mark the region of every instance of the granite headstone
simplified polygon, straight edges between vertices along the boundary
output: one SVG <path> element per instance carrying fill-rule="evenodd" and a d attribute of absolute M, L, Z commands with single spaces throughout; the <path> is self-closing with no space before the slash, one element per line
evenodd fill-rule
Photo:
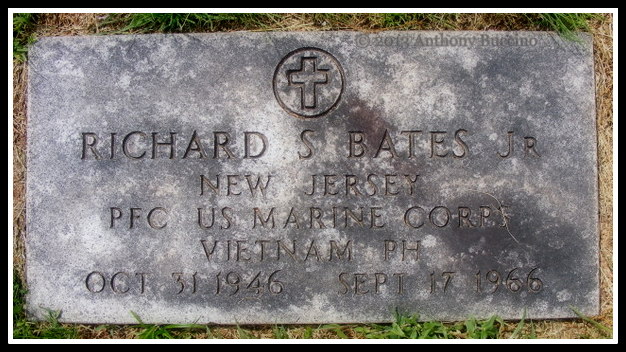
<path fill-rule="evenodd" d="M 61 311 L 60 321 L 90 323 L 136 323 L 133 311 L 146 323 L 203 323 L 238 324 L 381 322 L 394 320 L 394 313 L 419 314 L 421 319 L 453 320 L 496 315 L 507 318 L 573 318 L 572 306 L 591 316 L 599 311 L 598 220 L 594 74 L 591 36 L 573 43 L 546 32 L 406 32 L 374 33 L 338 32 L 178 34 L 40 38 L 30 52 L 28 101 L 27 250 L 28 314 L 42 320 L 48 309 Z"/>

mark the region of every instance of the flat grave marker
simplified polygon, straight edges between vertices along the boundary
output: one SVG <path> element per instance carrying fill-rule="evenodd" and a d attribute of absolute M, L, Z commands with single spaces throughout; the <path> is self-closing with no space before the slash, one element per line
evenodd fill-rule
<path fill-rule="evenodd" d="M 41 38 L 31 51 L 29 62 L 27 178 L 27 311 L 32 318 L 43 319 L 47 309 L 62 311 L 60 321 L 90 323 L 135 323 L 131 310 L 148 323 L 190 323 L 253 324 L 393 321 L 395 312 L 420 315 L 422 319 L 455 320 L 496 315 L 506 318 L 553 318 L 576 317 L 570 306 L 590 316 L 599 313 L 599 248 L 594 76 L 590 36 L 578 43 L 568 42 L 549 32 L 442 32 L 412 31 L 375 33 L 334 32 L 233 33 Z"/>

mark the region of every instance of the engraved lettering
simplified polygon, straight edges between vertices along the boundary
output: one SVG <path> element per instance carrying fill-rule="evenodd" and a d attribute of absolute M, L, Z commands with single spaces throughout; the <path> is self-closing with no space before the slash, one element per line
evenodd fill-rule
<path fill-rule="evenodd" d="M 534 293 L 539 292 L 543 286 L 542 280 L 535 276 L 535 272 L 539 268 L 531 268 L 523 281 L 524 274 L 518 276 L 518 270 L 523 272 L 523 268 L 516 267 L 508 271 L 507 278 L 503 280 L 503 274 L 499 271 L 495 269 L 487 271 L 483 278 L 492 285 L 491 290 L 486 292 L 491 294 L 495 293 L 502 284 L 511 293 L 516 293 L 521 291 L 525 288 L 526 292 Z M 476 280 L 476 292 L 481 293 L 483 292 L 481 269 L 475 274 Z M 503 273 L 507 273 L 507 271 L 503 271 Z"/>
<path fill-rule="evenodd" d="M 295 261 L 297 261 L 296 256 L 296 240 L 292 240 L 292 248 L 291 250 L 284 245 L 282 241 L 278 240 L 277 243 L 277 260 L 280 260 L 281 248 Z"/>
<path fill-rule="evenodd" d="M 305 191 L 305 194 L 310 196 L 314 194 L 316 189 L 316 183 L 315 185 L 316 175 L 312 175 L 311 178 L 312 179 L 311 186 L 311 191 L 310 193 L 306 193 Z"/>
<path fill-rule="evenodd" d="M 108 285 L 115 294 L 127 294 L 131 289 L 131 285 L 134 281 L 132 277 L 138 278 L 138 290 L 140 294 L 144 294 L 146 287 L 146 273 L 142 272 L 136 272 L 134 276 L 124 271 L 116 272 L 112 275 L 110 281 L 108 281 L 104 273 L 97 271 L 93 271 L 88 274 L 85 280 L 85 283 L 87 290 L 93 293 L 98 293 L 103 292 Z"/>
<path fill-rule="evenodd" d="M 135 276 L 139 276 L 140 280 L 140 294 L 143 294 L 145 291 L 145 274 L 147 273 L 135 273 Z"/>
<path fill-rule="evenodd" d="M 127 273 L 123 272 L 117 272 L 112 276 L 110 284 L 113 291 L 113 292 L 118 293 L 123 293 L 121 294 L 127 293 L 130 289 L 130 288 L 127 281 L 131 278 L 130 277 Z M 120 275 L 122 275 L 126 277 L 126 282 L 122 288 L 119 287 L 116 280 Z"/>
<path fill-rule="evenodd" d="M 443 293 L 447 293 L 446 292 L 450 283 L 455 273 L 456 272 L 442 272 L 441 277 L 445 280 L 443 284 Z M 430 292 L 431 294 L 436 292 L 437 290 L 437 282 L 435 272 L 430 273 Z"/>
<path fill-rule="evenodd" d="M 251 158 L 249 159 L 259 158 L 264 155 L 267 148 L 268 143 L 268 139 L 262 133 L 256 132 L 244 132 L 244 158 L 246 159 Z M 256 137 L 257 141 L 260 141 L 262 147 L 254 154 L 251 153 L 250 149 L 253 141 L 252 137 Z"/>
<path fill-rule="evenodd" d="M 384 243 L 384 260 L 387 261 L 389 260 L 389 253 L 395 251 L 396 247 L 396 242 L 392 240 L 385 240 Z"/>
<path fill-rule="evenodd" d="M 383 209 L 379 207 L 371 207 L 370 210 L 370 228 L 383 228 L 385 225 L 384 221 L 382 224 L 378 224 L 376 220 L 382 217 L 382 215 L 376 213 L 378 211 Z"/>
<path fill-rule="evenodd" d="M 349 158 L 359 158 L 364 156 L 367 151 L 367 147 L 364 142 L 364 133 L 360 131 L 349 131 Z"/>
<path fill-rule="evenodd" d="M 392 187 L 392 186 L 396 184 L 395 179 L 398 176 L 394 174 L 390 174 L 392 175 L 385 175 L 385 195 L 395 195 L 399 194 L 399 191 L 394 191 Z"/>
<path fill-rule="evenodd" d="M 284 284 L 280 281 L 279 280 L 274 278 L 274 276 L 283 270 L 277 270 L 268 276 L 268 289 L 270 293 L 275 294 L 280 294 L 284 289 Z"/>
<path fill-rule="evenodd" d="M 407 274 L 403 273 L 394 273 L 393 276 L 398 278 L 397 279 L 398 285 L 398 289 L 397 294 L 402 295 L 404 292 L 404 276 Z"/>
<path fill-rule="evenodd" d="M 134 131 L 125 136 L 122 143 L 122 150 L 124 155 L 129 158 L 134 159 L 141 159 L 145 156 L 146 152 L 145 150 L 140 154 L 138 155 L 132 155 L 129 149 L 129 140 L 130 142 L 132 136 L 138 135 L 144 139 L 146 138 L 146 134 L 142 132 L 138 131 Z"/>
<path fill-rule="evenodd" d="M 239 262 L 261 262 L 269 260 L 280 261 L 284 261 L 289 258 L 295 262 L 312 260 L 333 262 L 348 261 L 352 261 L 354 257 L 353 245 L 353 241 L 330 240 L 326 242 L 320 242 L 315 240 L 311 240 L 305 243 L 294 240 L 278 239 L 280 240 L 257 240 L 253 241 L 236 239 L 220 241 L 218 240 L 203 240 L 201 242 L 207 261 L 216 263 L 232 261 Z"/>
<path fill-rule="evenodd" d="M 257 195 L 257 191 L 260 191 L 261 194 L 264 198 L 266 195 L 266 190 L 272 177 L 272 175 L 267 175 L 267 180 L 265 181 L 265 185 L 263 185 L 261 180 L 262 176 L 257 176 L 256 178 L 256 182 L 253 182 L 253 180 L 252 175 L 244 175 L 247 181 L 250 192 L 252 197 L 256 197 Z"/>
<path fill-rule="evenodd" d="M 532 275 L 539 268 L 533 268 L 529 273 L 526 280 L 528 289 L 528 291 L 532 293 L 536 293 L 540 291 L 541 290 L 543 286 L 543 282 L 538 278 Z"/>
<path fill-rule="evenodd" d="M 450 283 L 455 272 L 443 272 L 441 277 L 445 277 L 445 281 L 443 289 L 444 294 L 446 292 L 447 288 Z"/>
<path fill-rule="evenodd" d="M 313 224 L 313 220 L 315 219 L 320 229 L 321 228 L 327 228 L 324 224 L 320 219 L 322 216 L 322 212 L 320 208 L 311 207 L 310 210 L 310 227 L 308 228 L 314 228 Z"/>
<path fill-rule="evenodd" d="M 229 142 L 231 137 L 228 132 L 214 132 L 214 157 L 215 159 L 219 158 L 220 153 L 219 152 L 220 149 L 226 153 L 227 159 L 236 158 L 232 152 L 228 147 Z"/>
<path fill-rule="evenodd" d="M 205 255 L 206 255 L 208 261 L 211 262 L 211 258 L 214 254 L 215 250 L 217 246 L 218 241 L 211 241 L 213 242 L 211 248 L 210 246 L 210 250 L 207 246 L 207 240 L 200 240 L 201 243 L 203 247 Z"/>
<path fill-rule="evenodd" d="M 334 252 L 337 259 L 351 261 L 352 259 L 352 241 L 349 240 L 340 252 L 340 248 L 336 241 L 332 240 L 330 242 L 329 258 L 329 262 L 333 260 L 333 252 Z M 342 258 L 347 255 L 347 259 Z"/>
<path fill-rule="evenodd" d="M 239 175 L 226 175 L 227 179 L 227 196 L 234 195 L 241 195 L 241 192 L 237 192 L 232 189 L 231 186 L 234 188 L 238 183 L 237 180 L 239 177 Z"/>
<path fill-rule="evenodd" d="M 479 225 L 480 227 L 484 227 L 486 222 L 485 220 L 490 216 L 491 212 L 491 208 L 488 206 L 480 206 L 480 220 Z"/>
<path fill-rule="evenodd" d="M 82 150 L 81 159 L 87 159 L 87 149 L 88 147 L 96 160 L 100 160 L 102 158 L 96 148 L 97 142 L 98 144 L 98 139 L 96 134 L 91 132 L 82 132 Z"/>
<path fill-rule="evenodd" d="M 414 261 L 418 261 L 418 254 L 419 246 L 420 242 L 418 241 L 413 242 L 415 246 L 410 246 L 410 245 L 409 243 L 408 245 L 406 240 L 402 240 L 402 261 L 405 261 L 407 256 L 407 252 L 409 252 L 413 254 L 412 256 Z"/>
<path fill-rule="evenodd" d="M 183 278 L 183 273 L 181 272 L 174 272 L 176 273 L 172 273 L 172 278 L 176 279 L 176 281 L 180 286 L 180 288 L 177 294 L 181 294 L 184 291 L 185 287 L 185 282 Z"/>
<path fill-rule="evenodd" d="M 457 144 L 462 150 L 463 151 L 459 154 L 455 154 L 457 153 L 453 150 L 453 156 L 456 158 L 462 158 L 468 155 L 469 153 L 469 148 L 465 142 L 461 139 L 460 134 L 462 133 L 464 134 L 468 132 L 468 131 L 464 129 L 460 129 L 455 132 L 455 134 L 454 139 Z"/>
<path fill-rule="evenodd" d="M 220 229 L 229 229 L 234 221 L 229 213 L 233 209 L 229 207 L 223 207 L 221 213 L 222 211 L 222 216 L 226 221 L 226 225 L 220 225 Z"/>
<path fill-rule="evenodd" d="M 521 280 L 515 275 L 514 276 L 514 272 L 518 270 L 520 268 L 513 268 L 509 273 L 507 277 L 505 282 L 505 286 L 512 292 L 517 292 L 521 289 L 523 284 Z"/>
<path fill-rule="evenodd" d="M 351 209 L 347 207 L 344 207 L 344 211 L 345 217 L 344 216 L 345 222 L 344 227 L 348 228 L 348 218 L 352 218 L 360 227 L 364 226 L 363 209 L 362 207 L 359 207 L 360 213 L 360 217 L 357 218 L 357 217 Z"/>
<path fill-rule="evenodd" d="M 250 281 L 248 285 L 247 284 L 246 289 L 251 290 L 253 290 L 255 294 L 260 294 L 262 290 L 261 284 L 259 278 L 261 274 L 260 270 Z"/>
<path fill-rule="evenodd" d="M 373 196 L 377 194 L 378 190 L 377 184 L 373 182 L 372 179 L 373 178 L 377 177 L 377 175 L 373 174 L 369 174 L 367 177 L 367 182 L 372 191 L 371 193 L 364 193 L 368 196 Z"/>
<path fill-rule="evenodd" d="M 304 159 L 308 159 L 312 157 L 314 153 L 314 150 L 312 142 L 307 138 L 307 134 L 312 134 L 315 132 L 312 130 L 303 130 L 300 136 L 302 142 L 303 142 L 307 149 L 306 153 L 304 154 L 299 151 L 298 150 L 298 155 L 300 160 Z"/>
<path fill-rule="evenodd" d="M 285 228 L 290 224 L 295 224 L 295 228 L 298 229 L 300 228 L 297 217 L 294 212 L 294 208 L 291 208 L 291 209 L 283 227 L 284 228 Z"/>
<path fill-rule="evenodd" d="M 207 156 L 205 152 L 200 139 L 198 138 L 196 129 L 194 130 L 191 138 L 187 148 L 183 156 L 183 160 L 184 159 L 188 158 L 189 153 L 192 152 L 196 152 L 199 154 L 198 159 L 202 159 L 207 158 Z"/>
<path fill-rule="evenodd" d="M 274 216 L 273 213 L 275 208 L 273 206 L 270 210 L 269 213 L 265 219 L 263 218 L 261 210 L 255 206 L 254 211 L 254 218 L 253 229 L 257 227 L 257 218 L 259 221 L 261 226 L 265 228 L 267 228 L 273 229 L 275 226 Z M 271 225 L 268 227 L 268 222 L 269 224 L 271 219 Z"/>
<path fill-rule="evenodd" d="M 254 244 L 258 244 L 260 248 L 260 261 L 262 262 L 265 258 L 265 245 L 271 241 L 267 240 L 258 240 L 254 242 L 256 243 Z"/>
<path fill-rule="evenodd" d="M 501 278 L 500 273 L 496 270 L 491 270 L 486 273 L 486 280 L 493 284 L 493 287 L 491 292 L 489 293 L 495 293 L 498 289 L 501 282 Z"/>
<path fill-rule="evenodd" d="M 154 229 L 162 229 L 166 227 L 168 222 L 164 221 L 160 224 L 157 223 L 153 218 L 153 217 L 157 211 L 166 214 L 161 216 L 163 217 L 168 214 L 167 210 L 164 208 L 160 207 L 156 207 L 151 210 L 148 214 L 147 219 L 149 226 Z"/>
<path fill-rule="evenodd" d="M 387 281 L 387 275 L 383 273 L 376 273 L 374 274 L 375 282 L 374 284 L 375 288 L 375 292 L 376 294 L 380 293 L 380 287 L 381 285 L 386 283 Z"/>
<path fill-rule="evenodd" d="M 514 131 L 508 131 L 507 136 L 508 134 L 508 149 L 506 153 L 507 154 L 503 154 L 499 152 L 496 153 L 502 158 L 507 158 L 512 155 L 513 151 L 513 139 Z"/>
<path fill-rule="evenodd" d="M 416 174 L 414 178 L 410 177 L 413 175 L 404 175 L 407 182 L 409 186 L 409 195 L 413 195 L 414 193 L 414 186 L 416 182 L 419 175 Z"/>
<path fill-rule="evenodd" d="M 354 175 L 346 175 L 346 191 L 345 189 L 346 195 L 349 195 L 351 190 L 355 196 L 359 196 L 360 194 L 359 190 L 356 188 L 357 180 L 358 180 L 356 176 Z"/>
<path fill-rule="evenodd" d="M 234 288 L 234 292 L 231 292 L 230 296 L 235 295 L 240 289 L 241 276 L 238 273 L 234 272 L 230 272 L 226 275 L 225 280 L 226 284 L 227 284 Z"/>
<path fill-rule="evenodd" d="M 393 141 L 390 136 L 387 129 L 386 128 L 380 145 L 375 155 L 374 154 L 374 158 L 378 158 L 381 152 L 381 151 L 385 151 L 391 154 L 391 158 L 398 157 L 398 155 L 394 145 Z"/>
<path fill-rule="evenodd" d="M 360 284 L 363 284 L 367 282 L 367 274 L 365 273 L 355 273 L 354 276 L 354 294 L 356 295 L 365 294 L 369 293 L 369 290 L 365 290 L 363 291 L 359 290 Z"/>
<path fill-rule="evenodd" d="M 477 226 L 473 224 L 470 219 L 471 212 L 470 208 L 460 206 L 459 208 L 458 206 L 459 227 L 461 228 L 465 227 L 472 228 Z"/>
<path fill-rule="evenodd" d="M 114 159 L 115 155 L 115 149 L 116 151 L 115 144 L 115 139 L 116 133 L 110 133 L 111 135 L 111 139 L 110 154 L 110 158 L 111 160 Z"/>
<path fill-rule="evenodd" d="M 306 255 L 304 259 L 304 261 L 307 261 L 310 256 L 314 253 L 317 262 L 318 260 L 318 263 L 321 259 L 319 255 L 319 251 L 317 246 L 316 245 L 314 240 L 313 239 L 310 243 L 309 248 Z"/>
<path fill-rule="evenodd" d="M 408 141 L 409 139 L 408 148 L 408 158 L 412 158 L 416 156 L 415 153 L 415 137 L 422 133 L 422 131 L 420 130 L 411 130 L 407 131 L 402 131 L 399 133 L 404 134 L 408 134 Z"/>
<path fill-rule="evenodd" d="M 409 226 L 413 228 L 419 228 L 424 225 L 425 212 L 422 208 L 418 206 L 415 206 L 408 209 L 407 210 L 404 215 L 404 221 L 407 226 Z M 415 212 L 418 212 L 417 219 L 418 220 L 412 220 L 415 218 L 410 216 Z"/>
<path fill-rule="evenodd" d="M 339 293 L 344 295 L 348 293 L 350 290 L 350 285 L 349 285 L 347 280 L 343 277 L 348 275 L 348 273 L 343 272 L 339 274 L 339 280 L 342 285 L 343 285 L 344 289 L 344 291 L 342 292 L 340 291 Z"/>
<path fill-rule="evenodd" d="M 130 219 L 129 228 L 133 228 L 135 223 L 135 219 L 139 219 L 141 216 L 142 208 L 130 208 Z"/>
<path fill-rule="evenodd" d="M 215 184 L 214 184 L 207 178 L 204 175 L 200 175 L 200 185 L 201 191 L 200 195 L 204 195 L 205 191 L 205 184 L 210 189 L 216 194 L 219 194 L 219 174 L 215 176 Z"/>
<path fill-rule="evenodd" d="M 539 154 L 535 148 L 537 143 L 535 138 L 533 137 L 524 137 L 525 143 L 525 157 L 540 157 L 540 155 Z"/>
<path fill-rule="evenodd" d="M 167 224 L 166 218 L 168 214 L 167 209 L 162 207 L 154 207 L 148 213 L 146 219 L 148 225 L 153 229 L 163 229 Z M 141 219 L 143 208 L 134 207 L 129 209 L 129 228 L 132 229 L 137 227 L 139 218 Z M 110 228 L 114 228 L 117 220 L 121 219 L 124 215 L 124 213 L 119 207 L 110 207 Z"/>
<path fill-rule="evenodd" d="M 157 151 L 159 146 L 169 146 L 170 148 L 169 159 L 174 159 L 176 155 L 176 132 L 170 132 L 170 138 L 169 142 L 157 142 L 157 137 L 158 133 L 153 131 L 152 136 L 152 159 L 155 159 L 157 155 Z"/>
<path fill-rule="evenodd" d="M 81 150 L 80 154 L 81 160 L 93 159 L 98 160 L 105 158 L 112 160 L 120 156 L 130 159 L 158 158 L 177 159 L 204 159 L 208 158 L 206 141 L 202 139 L 200 133 L 195 129 L 190 131 L 191 135 L 182 140 L 178 132 L 154 132 L 132 131 L 128 133 L 109 132 L 104 135 L 108 138 L 100 139 L 100 134 L 93 132 L 81 132 Z M 241 159 L 254 159 L 263 157 L 269 148 L 269 140 L 263 133 L 254 131 L 244 131 L 242 140 L 243 142 Z M 212 132 L 214 137 L 212 159 L 222 158 L 230 159 L 239 157 L 232 151 L 234 140 L 230 133 L 225 131 Z M 302 136 L 306 147 L 310 146 L 309 155 L 313 153 L 312 145 L 306 134 Z M 117 150 L 121 148 L 121 153 Z"/>
<path fill-rule="evenodd" d="M 111 215 L 110 228 L 113 228 L 115 220 L 120 219 L 122 216 L 122 212 L 120 208 L 115 207 L 111 207 L 110 209 Z"/>
<path fill-rule="evenodd" d="M 432 131 L 431 133 L 430 131 L 431 149 L 430 158 L 437 157 L 446 157 L 448 153 L 448 151 L 447 150 L 444 154 L 440 154 L 437 150 L 436 147 L 441 145 L 444 141 L 444 138 L 447 133 L 446 131 Z"/>
<path fill-rule="evenodd" d="M 339 191 L 335 190 L 333 193 L 330 189 L 334 189 L 337 175 L 324 175 L 324 195 L 337 195 Z"/>
<path fill-rule="evenodd" d="M 92 271 L 94 272 L 89 273 L 86 278 L 85 283 L 87 290 L 88 290 L 93 293 L 98 293 L 103 291 L 106 285 L 106 280 L 104 276 L 105 275 L 100 272 L 96 271 Z M 99 289 L 95 288 L 98 286 L 93 283 L 94 280 L 98 280 L 101 281 L 100 287 Z"/>
<path fill-rule="evenodd" d="M 250 256 L 244 256 L 248 249 L 245 245 L 247 241 L 241 241 L 237 240 L 239 241 L 235 241 L 236 245 L 236 259 L 234 260 L 238 261 L 236 262 L 243 261 L 245 262 L 250 260 Z"/>
<path fill-rule="evenodd" d="M 211 208 L 211 219 L 209 224 L 207 225 L 204 220 L 205 217 L 203 215 L 205 209 L 203 208 L 197 208 L 198 212 L 198 223 L 199 227 L 205 229 L 209 229 L 213 227 L 215 220 L 215 208 Z"/>
<path fill-rule="evenodd" d="M 450 220 L 451 214 L 448 208 L 441 206 L 437 206 L 430 211 L 429 218 L 430 222 L 437 227 L 441 228 L 446 226 Z"/>

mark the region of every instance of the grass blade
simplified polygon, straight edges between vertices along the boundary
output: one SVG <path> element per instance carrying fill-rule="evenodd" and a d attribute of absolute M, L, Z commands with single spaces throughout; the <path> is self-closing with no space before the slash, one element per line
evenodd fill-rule
<path fill-rule="evenodd" d="M 256 336 L 255 336 L 248 331 L 242 328 L 237 324 L 236 327 L 239 337 L 239 338 L 244 339 L 256 339 Z"/>
<path fill-rule="evenodd" d="M 607 333 L 609 337 L 612 336 L 612 330 L 609 328 L 585 316 L 576 309 L 575 308 L 570 306 L 570 309 L 579 317 L 584 321 L 592 325 L 601 331 Z"/>
<path fill-rule="evenodd" d="M 146 325 L 144 323 L 138 315 L 134 311 L 130 311 L 130 313 L 137 322 L 142 325 Z"/>
<path fill-rule="evenodd" d="M 526 314 L 526 309 L 524 309 L 521 320 L 520 321 L 517 325 L 510 338 L 511 339 L 517 339 L 522 330 L 524 326 Z"/>
<path fill-rule="evenodd" d="M 343 328 L 341 325 L 337 324 L 326 324 L 328 325 L 324 325 L 319 329 L 324 329 L 331 330 L 335 332 L 339 338 L 346 339 L 350 338 L 343 332 Z"/>
<path fill-rule="evenodd" d="M 536 333 L 535 327 L 533 322 L 532 319 L 530 323 L 531 327 L 531 331 L 529 337 L 529 339 L 535 339 L 537 338 Z"/>

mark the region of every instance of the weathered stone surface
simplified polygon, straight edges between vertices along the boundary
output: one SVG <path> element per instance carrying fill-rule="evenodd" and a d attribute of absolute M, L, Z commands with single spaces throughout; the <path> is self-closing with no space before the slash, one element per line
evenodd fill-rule
<path fill-rule="evenodd" d="M 132 310 L 148 323 L 294 323 L 390 321 L 395 311 L 420 314 L 423 319 L 464 319 L 469 316 L 519 318 L 524 310 L 531 318 L 573 317 L 572 306 L 591 316 L 599 310 L 597 193 L 594 85 L 591 37 L 582 44 L 565 43 L 551 34 L 530 32 L 387 32 L 383 33 L 326 32 L 320 33 L 249 33 L 41 38 L 30 53 L 28 110 L 27 249 L 28 313 L 41 320 L 47 309 L 62 310 L 61 321 L 93 323 L 133 323 Z"/>

